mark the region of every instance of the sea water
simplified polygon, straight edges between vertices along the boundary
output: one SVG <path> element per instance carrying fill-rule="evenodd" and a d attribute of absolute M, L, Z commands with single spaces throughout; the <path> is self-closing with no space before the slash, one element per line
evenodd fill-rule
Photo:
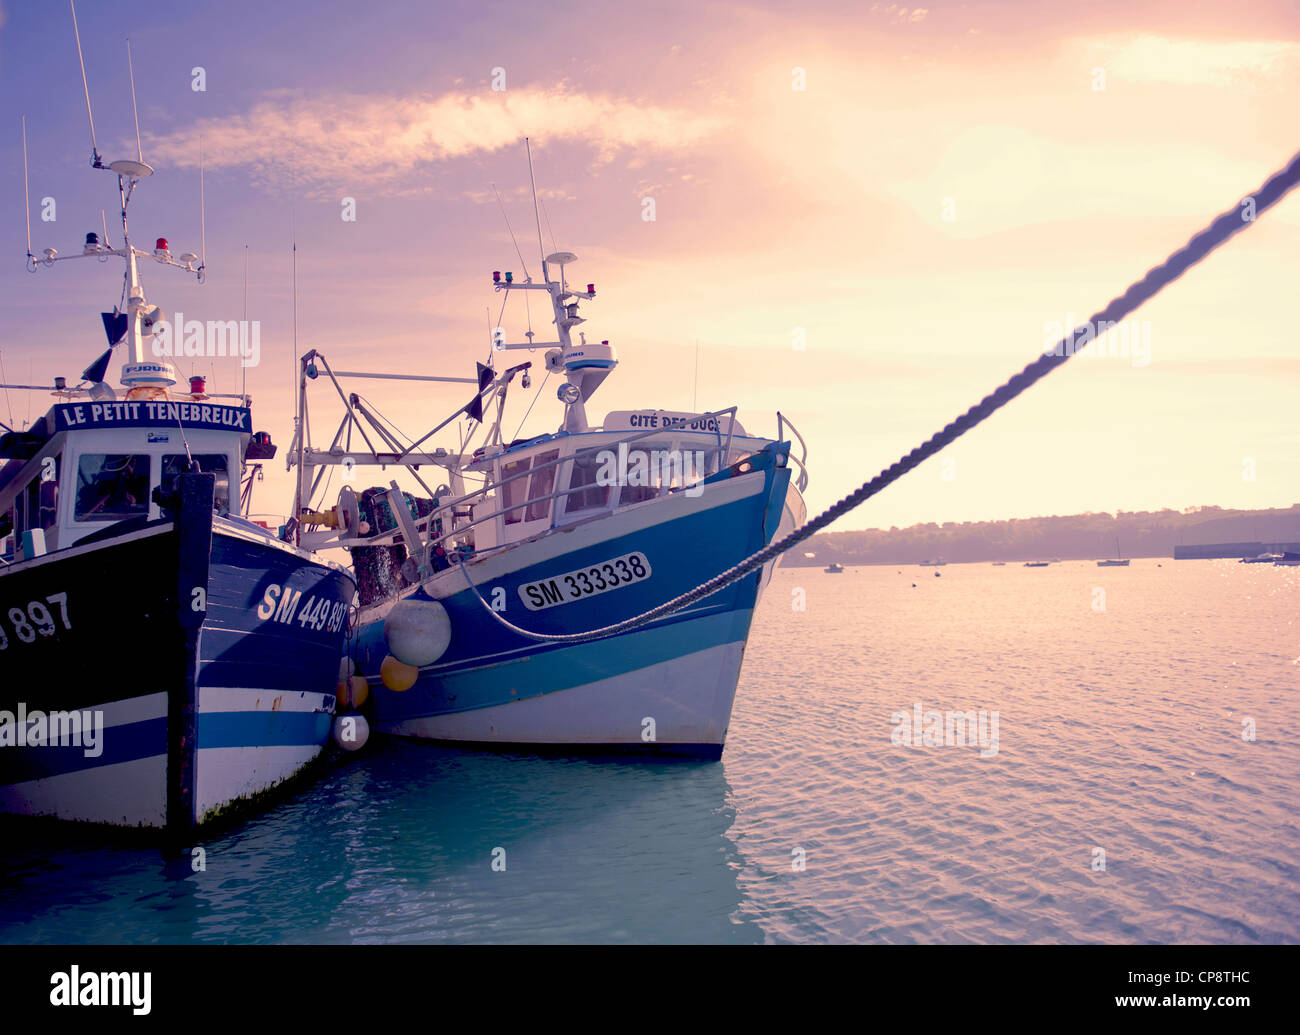
<path fill-rule="evenodd" d="M 661 763 L 478 752 L 380 739 L 277 803 L 179 856 L 11 822 L 0 827 L 0 940 L 7 943 L 844 942 L 866 943 L 1113 942 L 1300 942 L 1300 748 L 1295 719 L 1300 671 L 1300 568 L 1138 559 L 1127 570 L 1071 561 L 1042 569 L 978 566 L 778 569 L 755 619 L 723 761 Z"/>

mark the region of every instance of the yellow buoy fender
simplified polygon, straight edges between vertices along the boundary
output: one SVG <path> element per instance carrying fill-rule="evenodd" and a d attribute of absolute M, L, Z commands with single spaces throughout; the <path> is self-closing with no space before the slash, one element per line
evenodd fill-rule
<path fill-rule="evenodd" d="M 410 688 L 417 680 L 419 673 L 418 668 L 404 663 L 392 655 L 387 655 L 381 666 L 381 679 L 386 687 L 395 692 L 402 692 Z"/>

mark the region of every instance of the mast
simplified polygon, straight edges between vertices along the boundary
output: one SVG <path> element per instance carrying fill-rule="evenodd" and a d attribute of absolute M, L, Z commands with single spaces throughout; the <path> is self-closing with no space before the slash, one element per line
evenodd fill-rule
<path fill-rule="evenodd" d="M 503 350 L 555 346 L 547 355 L 547 369 L 565 374 L 566 383 L 559 386 L 557 396 L 566 406 L 563 430 L 573 433 L 585 432 L 589 426 L 584 405 L 617 364 L 616 352 L 606 339 L 598 344 L 588 342 L 580 332 L 577 344 L 573 341 L 571 329 L 587 321 L 578 314 L 580 300 L 595 299 L 595 285 L 589 283 L 585 292 L 569 291 L 564 272 L 565 266 L 577 261 L 577 255 L 561 251 L 542 258 L 543 283 L 514 283 L 512 273 L 506 273 L 504 282 L 499 271 L 493 273 L 494 290 L 547 290 L 552 307 L 558 340 L 551 342 L 498 343 L 497 348 Z M 558 282 L 551 279 L 550 269 L 556 265 L 560 271 Z"/>
<path fill-rule="evenodd" d="M 165 318 L 162 310 L 146 301 L 138 259 L 149 257 L 160 264 L 175 267 L 195 274 L 201 284 L 205 278 L 203 265 L 194 266 L 200 257 L 188 252 L 174 260 L 166 238 L 159 238 L 152 253 L 140 250 L 131 243 L 128 222 L 128 207 L 137 184 L 153 174 L 154 169 L 143 161 L 129 39 L 127 43 L 128 66 L 137 141 L 137 160 L 123 159 L 105 164 L 99 154 L 74 2 L 70 3 L 92 144 L 91 168 L 115 173 L 118 177 L 119 207 L 123 238 L 121 248 L 113 248 L 95 232 L 87 233 L 81 253 L 59 256 L 56 248 L 46 248 L 41 259 L 33 257 L 28 243 L 28 267 L 30 272 L 72 259 L 114 256 L 123 259 L 127 323 L 124 331 L 119 331 L 118 312 L 104 318 L 109 337 L 109 349 L 82 376 L 93 381 L 92 392 L 104 392 L 110 398 L 114 391 L 102 381 L 89 376 L 92 371 L 102 379 L 114 348 L 123 341 L 127 343 L 129 355 L 122 368 L 121 382 L 128 389 L 139 387 L 166 390 L 177 382 L 177 374 L 173 365 L 146 353 L 146 342 Z M 26 143 L 24 122 L 24 162 L 26 183 Z"/>

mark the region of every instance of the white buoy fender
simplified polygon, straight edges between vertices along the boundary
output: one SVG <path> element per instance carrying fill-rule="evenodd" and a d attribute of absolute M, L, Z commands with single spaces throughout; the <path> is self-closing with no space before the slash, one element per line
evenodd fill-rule
<path fill-rule="evenodd" d="M 336 717 L 333 722 L 332 737 L 335 744 L 340 748 L 346 751 L 355 751 L 363 747 L 368 740 L 369 732 L 368 724 L 364 716 L 357 714 L 350 714 Z"/>
<path fill-rule="evenodd" d="M 433 664 L 445 652 L 451 641 L 451 624 L 446 609 L 438 601 L 407 599 L 395 603 L 384 625 L 384 635 L 390 653 L 401 662 L 417 668 Z"/>

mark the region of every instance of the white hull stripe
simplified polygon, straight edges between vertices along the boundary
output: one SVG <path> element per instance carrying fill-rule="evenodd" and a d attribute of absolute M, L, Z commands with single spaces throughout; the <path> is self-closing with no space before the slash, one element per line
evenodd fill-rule
<path fill-rule="evenodd" d="M 333 695 L 317 692 L 273 690 L 254 688 L 200 687 L 198 693 L 198 709 L 200 713 L 249 712 L 309 712 L 332 711 Z"/>
<path fill-rule="evenodd" d="M 743 654 L 744 641 L 713 647 L 591 683 L 493 707 L 376 724 L 381 732 L 440 740 L 516 744 L 632 745 L 673 744 L 724 744 Z"/>

